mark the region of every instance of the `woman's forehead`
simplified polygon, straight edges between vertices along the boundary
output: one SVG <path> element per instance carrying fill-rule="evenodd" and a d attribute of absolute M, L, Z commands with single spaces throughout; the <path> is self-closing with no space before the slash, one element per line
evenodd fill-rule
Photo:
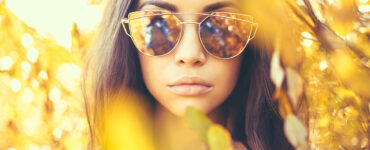
<path fill-rule="evenodd" d="M 139 0 L 138 10 L 139 9 L 156 9 L 154 8 L 161 9 L 165 9 L 174 12 L 209 12 L 221 9 L 226 9 L 224 8 L 233 9 L 237 9 L 236 0 L 200 0 L 202 1 L 196 0 L 185 0 L 187 1 L 181 0 Z"/>

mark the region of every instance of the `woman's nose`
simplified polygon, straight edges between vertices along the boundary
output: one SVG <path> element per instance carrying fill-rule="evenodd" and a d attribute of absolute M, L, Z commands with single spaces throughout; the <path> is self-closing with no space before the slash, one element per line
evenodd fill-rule
<path fill-rule="evenodd" d="M 175 60 L 178 65 L 196 66 L 200 66 L 204 64 L 206 60 L 206 55 L 200 42 L 198 34 L 197 25 L 195 24 L 184 24 L 183 27 L 183 33 L 182 38 L 176 47 L 175 52 Z"/>

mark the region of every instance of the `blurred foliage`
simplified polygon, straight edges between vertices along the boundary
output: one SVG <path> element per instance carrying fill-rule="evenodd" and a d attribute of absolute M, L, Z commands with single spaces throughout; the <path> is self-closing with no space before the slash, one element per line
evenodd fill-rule
<path fill-rule="evenodd" d="M 83 36 L 75 24 L 71 32 L 72 42 L 70 50 L 56 44 L 55 37 L 48 37 L 42 36 L 34 29 L 29 27 L 6 8 L 6 4 L 3 0 L 0 4 L 0 85 L 0 149 L 40 149 L 44 150 L 53 149 L 86 149 L 87 146 L 88 128 L 84 111 L 84 106 L 81 94 L 80 83 L 82 57 L 93 36 L 94 32 L 86 33 Z"/>
<path fill-rule="evenodd" d="M 298 149 L 369 149 L 368 135 L 370 98 L 370 2 L 365 0 L 260 0 L 258 1 L 243 1 L 243 5 L 246 11 L 252 14 L 261 25 L 260 34 L 266 35 L 274 46 L 274 52 L 271 63 L 271 77 L 277 89 L 273 98 L 279 102 L 279 110 L 285 121 L 284 130 L 289 141 Z M 43 150 L 54 149 L 86 149 L 89 134 L 80 87 L 82 58 L 92 41 L 96 31 L 82 32 L 75 23 L 71 31 L 71 48 L 66 48 L 56 44 L 55 37 L 45 37 L 19 19 L 10 11 L 6 7 L 4 0 L 0 4 L 0 138 L 0 149 L 39 149 Z M 212 123 L 202 113 L 195 110 L 189 110 L 187 118 L 191 128 L 200 133 L 203 140 L 208 143 L 211 149 L 218 149 L 222 147 L 230 148 L 229 135 L 223 127 Z M 140 122 L 147 122 L 130 116 L 122 120 L 113 119 L 131 114 L 123 109 L 113 109 L 118 111 L 107 117 L 108 134 L 117 135 L 122 132 L 128 132 L 115 125 L 131 120 L 135 123 L 132 132 L 140 132 Z M 151 147 L 152 142 L 144 137 L 138 137 L 138 143 L 146 143 Z M 123 144 L 113 140 L 121 137 L 112 137 L 107 146 L 114 147 L 118 144 Z M 89 0 L 88 4 L 100 4 L 102 0 Z M 259 42 L 267 42 L 258 35 L 255 39 Z"/>
<path fill-rule="evenodd" d="M 204 143 L 205 142 L 209 146 L 210 150 L 233 150 L 233 148 L 231 136 L 229 132 L 222 126 L 218 124 L 215 124 L 209 119 L 207 117 L 204 113 L 192 107 L 188 107 L 186 110 L 185 115 L 185 120 L 188 127 L 197 132 L 200 136 Z"/>
<path fill-rule="evenodd" d="M 365 0 L 272 0 L 244 1 L 246 10 L 255 16 L 262 25 L 261 32 L 272 39 L 257 39 L 261 42 L 272 41 L 274 49 L 271 65 L 271 78 L 276 87 L 274 99 L 279 101 L 279 111 L 285 121 L 284 128 L 286 136 L 292 145 L 297 149 L 369 149 L 368 137 L 370 88 L 370 23 L 370 2 Z"/>
<path fill-rule="evenodd" d="M 100 127 L 96 127 L 101 130 L 100 131 L 102 139 L 98 145 L 103 146 L 102 149 L 107 150 L 154 150 L 153 127 L 153 125 L 151 117 L 150 108 L 148 104 L 148 100 L 133 91 L 126 90 L 122 90 L 121 93 L 114 96 L 110 96 L 105 108 L 102 113 L 103 115 L 101 119 L 103 123 Z"/>

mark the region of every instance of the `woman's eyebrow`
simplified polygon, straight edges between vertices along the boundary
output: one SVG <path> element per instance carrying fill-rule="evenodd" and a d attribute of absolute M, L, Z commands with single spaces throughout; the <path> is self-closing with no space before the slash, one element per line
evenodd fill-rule
<path fill-rule="evenodd" d="M 177 12 L 178 10 L 178 8 L 174 5 L 166 2 L 156 1 L 147 1 L 145 2 L 138 7 L 138 9 L 140 9 L 146 5 L 152 5 L 168 10 L 173 12 Z"/>
<path fill-rule="evenodd" d="M 178 8 L 174 5 L 167 2 L 159 1 L 146 1 L 137 8 L 140 9 L 147 5 L 152 5 L 168 10 L 172 12 L 177 12 L 178 10 Z M 225 7 L 236 7 L 235 3 L 234 3 L 230 1 L 225 1 L 223 2 L 219 2 L 211 4 L 205 7 L 202 12 L 209 12 Z"/>
<path fill-rule="evenodd" d="M 211 4 L 207 6 L 203 9 L 203 12 L 209 12 L 225 7 L 236 7 L 235 3 L 234 3 L 230 1 L 226 1 L 222 2 L 219 2 Z"/>

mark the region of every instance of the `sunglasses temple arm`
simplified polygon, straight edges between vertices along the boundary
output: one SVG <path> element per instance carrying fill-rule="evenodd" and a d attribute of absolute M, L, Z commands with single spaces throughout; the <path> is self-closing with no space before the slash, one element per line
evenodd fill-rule
<path fill-rule="evenodd" d="M 127 21 L 127 19 L 122 19 L 122 21 L 121 22 L 123 27 L 126 34 L 127 35 L 131 38 L 132 38 L 130 34 L 128 34 L 125 24 L 125 23 L 129 23 Z"/>
<path fill-rule="evenodd" d="M 254 23 L 252 29 L 253 29 L 252 33 L 252 37 L 251 35 L 250 40 L 254 38 L 256 34 L 258 28 L 258 24 L 256 23 Z"/>

